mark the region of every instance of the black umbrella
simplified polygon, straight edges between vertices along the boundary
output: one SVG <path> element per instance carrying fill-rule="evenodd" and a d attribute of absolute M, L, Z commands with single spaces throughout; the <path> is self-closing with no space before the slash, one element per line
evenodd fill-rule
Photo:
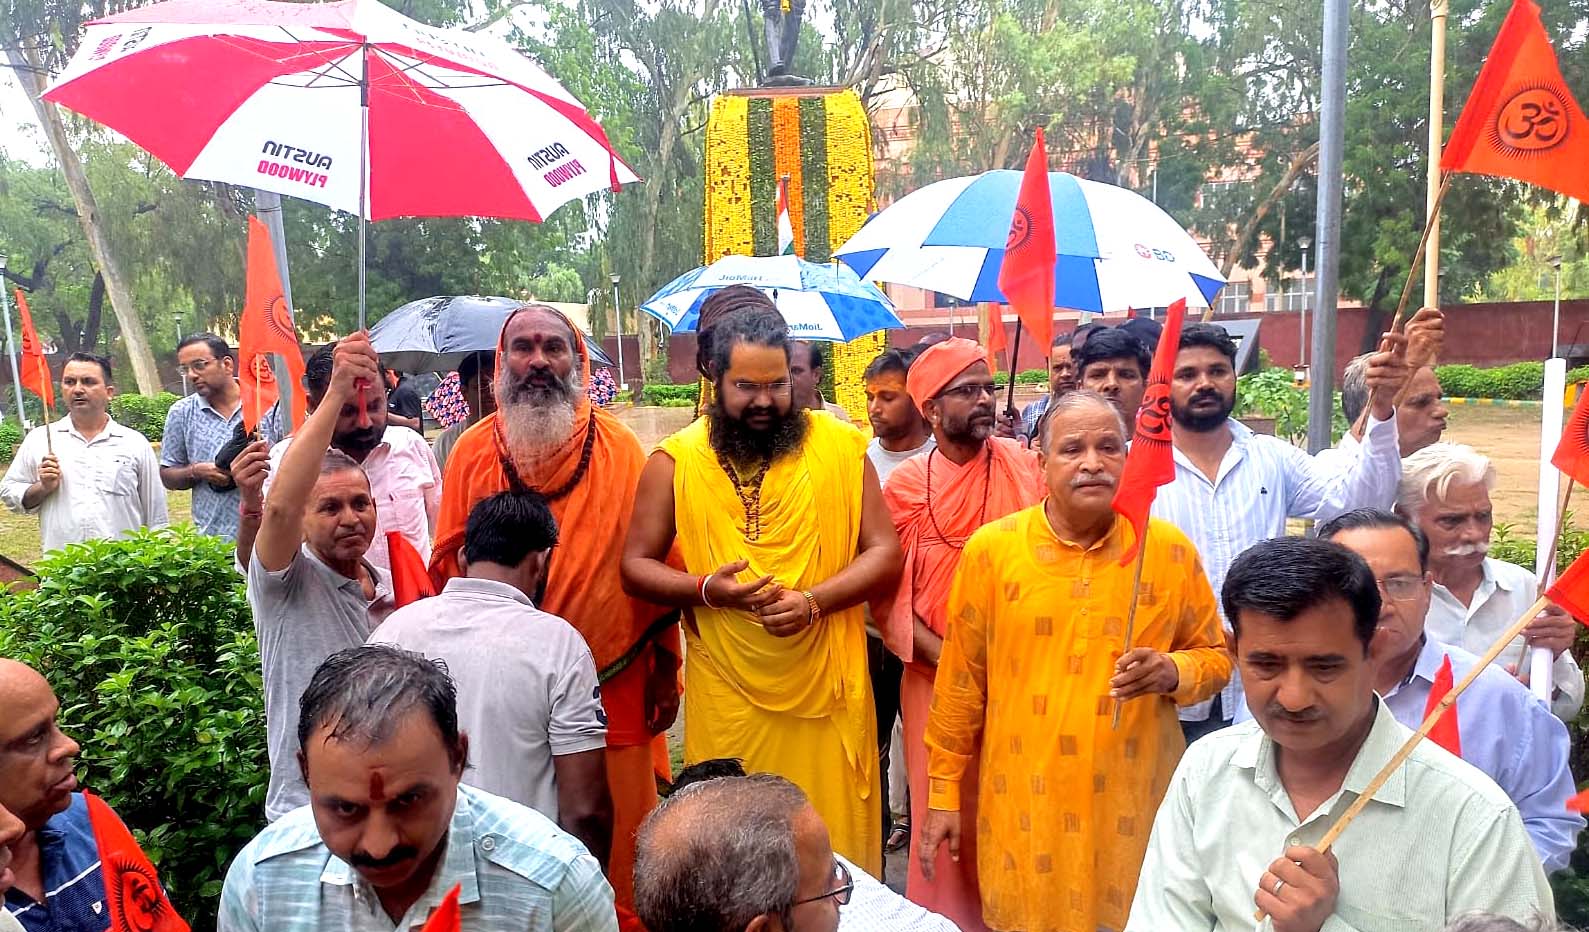
<path fill-rule="evenodd" d="M 511 311 L 524 305 L 524 301 L 503 297 L 461 296 L 437 296 L 414 301 L 393 310 L 371 328 L 370 339 L 382 362 L 394 370 L 411 373 L 452 371 L 472 352 L 495 352 L 503 325 Z M 613 363 L 590 334 L 583 334 L 592 367 L 611 367 Z"/>

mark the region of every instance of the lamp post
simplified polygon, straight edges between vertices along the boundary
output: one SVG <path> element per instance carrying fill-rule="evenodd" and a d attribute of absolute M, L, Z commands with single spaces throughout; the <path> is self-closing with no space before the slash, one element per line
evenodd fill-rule
<path fill-rule="evenodd" d="M 1308 255 L 1313 239 L 1307 235 L 1300 235 L 1297 240 L 1301 253 L 1301 271 L 1303 295 L 1302 305 L 1299 309 L 1299 358 L 1298 367 L 1305 370 L 1307 357 L 1306 324 L 1309 291 L 1307 282 L 1308 270 Z"/>
<path fill-rule="evenodd" d="M 1558 344 L 1560 322 L 1561 272 L 1563 258 L 1559 253 L 1546 259 L 1554 271 L 1554 292 L 1552 326 L 1551 343 L 1551 358 L 1556 358 L 1560 356 Z"/>
<path fill-rule="evenodd" d="M 25 414 L 17 357 L 16 343 L 13 339 L 9 303 L 9 293 L 5 283 L 5 273 L 8 260 L 6 254 L 0 254 L 0 310 L 3 310 L 5 334 L 13 381 L 13 385 L 17 410 L 18 424 L 25 430 L 28 425 Z"/>
<path fill-rule="evenodd" d="M 618 376 L 618 386 L 620 390 L 626 389 L 623 349 L 623 334 L 622 307 L 620 299 L 620 289 L 621 275 L 615 272 L 611 274 L 610 280 L 612 285 L 615 317 L 616 323 L 616 337 Z"/>

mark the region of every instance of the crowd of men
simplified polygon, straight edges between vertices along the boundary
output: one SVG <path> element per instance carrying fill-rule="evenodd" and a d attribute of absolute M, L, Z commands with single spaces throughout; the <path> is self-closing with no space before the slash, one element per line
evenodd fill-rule
<path fill-rule="evenodd" d="M 496 356 L 471 358 L 459 379 L 472 416 L 429 446 L 417 432 L 417 398 L 358 333 L 317 351 L 305 366 L 309 418 L 284 437 L 272 422 L 245 437 L 231 352 L 207 334 L 185 339 L 177 355 L 196 390 L 171 410 L 161 451 L 109 418 L 110 363 L 74 356 L 61 379 L 69 417 L 27 436 L 0 488 L 9 508 L 39 513 L 46 547 L 165 523 L 164 488 L 194 490 L 194 523 L 235 540 L 260 646 L 270 771 L 262 832 L 232 859 L 219 907 L 220 930 L 411 929 L 457 889 L 466 930 L 1174 932 L 1257 928 L 1256 910 L 1279 932 L 1521 929 L 1555 920 L 1547 873 L 1564 868 L 1585 822 L 1565 806 L 1574 789 L 1565 724 L 1584 700 L 1570 616 L 1548 608 L 1460 701 L 1460 756 L 1425 741 L 1327 852 L 1323 836 L 1419 723 L 1443 666 L 1462 676 L 1538 594 L 1530 572 L 1488 557 L 1495 468 L 1475 449 L 1439 442 L 1446 414 L 1433 373 L 1444 321 L 1429 308 L 1348 368 L 1343 403 L 1353 430 L 1317 458 L 1234 420 L 1236 346 L 1221 327 L 1195 323 L 1182 330 L 1169 383 L 1175 470 L 1142 537 L 1112 509 L 1162 329 L 1151 319 L 1084 328 L 1054 341 L 1050 391 L 1018 416 L 1001 410 L 984 348 L 946 335 L 882 353 L 865 371 L 869 439 L 818 391 L 821 351 L 795 341 L 767 296 L 735 286 L 703 305 L 696 366 L 711 388 L 704 415 L 651 450 L 590 395 L 590 354 L 579 328 L 554 308 L 529 304 L 508 316 Z M 113 891 L 73 771 L 79 746 L 57 726 L 59 704 L 39 672 L 0 659 L 0 930 L 102 932 Z M 422 556 L 438 594 L 399 605 L 391 547 L 401 539 Z M 882 884 L 886 829 L 898 809 L 911 842 L 903 897 Z M 1553 652 L 1555 693 L 1547 704 L 1522 684 L 1529 645 Z M 686 770 L 671 774 L 665 733 L 682 713 Z M 1285 536 L 1296 518 L 1318 522 L 1315 537 Z M 906 773 L 890 799 L 889 751 Z"/>

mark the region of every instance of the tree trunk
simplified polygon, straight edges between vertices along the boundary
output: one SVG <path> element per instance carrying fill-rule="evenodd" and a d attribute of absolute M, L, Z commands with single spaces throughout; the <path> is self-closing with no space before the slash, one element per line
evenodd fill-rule
<path fill-rule="evenodd" d="M 1293 159 L 1283 176 L 1264 198 L 1257 205 L 1233 241 L 1221 264 L 1220 272 L 1223 277 L 1228 278 L 1246 244 L 1256 233 L 1261 223 L 1276 203 L 1285 196 L 1302 172 L 1318 158 L 1319 144 L 1315 142 Z"/>
<path fill-rule="evenodd" d="M 81 161 L 67 139 L 65 128 L 54 105 L 42 100 L 45 70 L 34 52 L 7 46 L 6 57 L 34 108 L 65 178 L 94 261 L 104 281 L 132 367 L 138 391 L 146 396 L 160 392 L 161 384 L 146 331 L 132 297 L 128 280 L 124 277 L 99 220 L 98 207 Z"/>

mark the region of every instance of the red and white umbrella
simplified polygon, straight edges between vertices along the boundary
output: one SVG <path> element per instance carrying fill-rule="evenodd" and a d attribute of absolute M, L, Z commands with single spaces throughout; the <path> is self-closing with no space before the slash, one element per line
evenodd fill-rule
<path fill-rule="evenodd" d="M 551 76 L 498 37 L 422 25 L 373 0 L 306 3 L 265 0 L 168 0 L 92 22 L 86 27 L 79 50 L 44 97 L 118 131 L 171 167 L 179 176 L 253 187 L 310 200 L 372 220 L 404 216 L 478 216 L 538 221 L 562 204 L 639 178 L 613 151 L 600 124 Z"/>

